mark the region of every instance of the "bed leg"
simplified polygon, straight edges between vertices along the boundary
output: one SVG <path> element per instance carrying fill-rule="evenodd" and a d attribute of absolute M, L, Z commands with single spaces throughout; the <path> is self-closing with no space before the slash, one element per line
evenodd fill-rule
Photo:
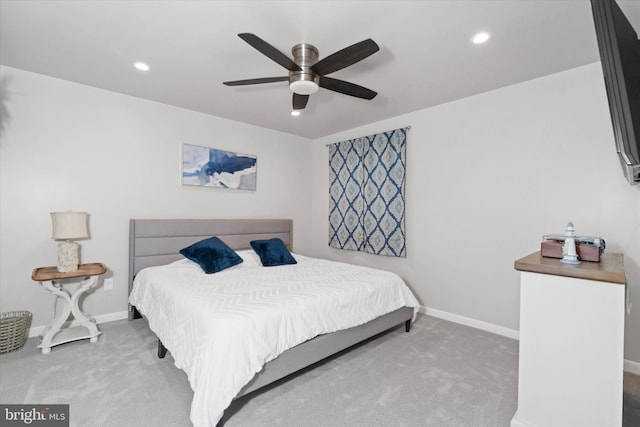
<path fill-rule="evenodd" d="M 143 317 L 137 309 L 136 307 L 132 306 L 133 312 L 133 319 L 139 319 Z"/>
<path fill-rule="evenodd" d="M 158 348 L 157 352 L 158 358 L 163 359 L 166 355 L 167 350 L 164 346 L 160 340 L 158 340 Z"/>
<path fill-rule="evenodd" d="M 407 320 L 406 322 L 405 320 L 405 332 L 410 332 L 411 326 L 411 320 Z"/>

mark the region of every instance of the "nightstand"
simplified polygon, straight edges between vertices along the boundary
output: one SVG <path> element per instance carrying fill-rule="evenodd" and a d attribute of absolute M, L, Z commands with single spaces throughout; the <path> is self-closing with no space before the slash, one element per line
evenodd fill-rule
<path fill-rule="evenodd" d="M 94 319 L 81 311 L 79 304 L 81 297 L 97 283 L 98 277 L 107 271 L 102 263 L 92 263 L 90 264 L 80 264 L 77 271 L 71 272 L 59 272 L 55 266 L 37 268 L 33 270 L 32 279 L 39 282 L 47 290 L 63 300 L 64 305 L 54 318 L 51 324 L 46 327 L 43 333 L 41 343 L 38 347 L 42 349 L 42 354 L 50 353 L 51 347 L 73 341 L 84 339 L 90 339 L 91 344 L 97 342 L 100 334 Z M 63 279 L 75 279 L 81 279 L 76 289 L 71 292 L 64 289 Z M 62 328 L 63 324 L 68 320 L 71 313 L 80 326 Z"/>

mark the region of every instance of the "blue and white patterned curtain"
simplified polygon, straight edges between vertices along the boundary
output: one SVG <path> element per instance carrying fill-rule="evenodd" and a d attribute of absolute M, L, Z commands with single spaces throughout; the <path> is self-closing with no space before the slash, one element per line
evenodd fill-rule
<path fill-rule="evenodd" d="M 379 255 L 402 257 L 406 257 L 405 236 L 405 200 L 406 138 L 407 127 L 382 133 L 331 144 L 329 150 L 330 203 L 329 208 L 329 246 L 341 249 L 361 251 Z"/>

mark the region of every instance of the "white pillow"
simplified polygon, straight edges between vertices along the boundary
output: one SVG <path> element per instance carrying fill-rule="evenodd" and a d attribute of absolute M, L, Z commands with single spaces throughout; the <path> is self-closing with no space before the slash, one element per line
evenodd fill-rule
<path fill-rule="evenodd" d="M 258 255 L 251 249 L 246 250 L 239 250 L 235 252 L 243 259 L 243 262 L 237 265 L 237 267 L 261 267 L 262 264 Z"/>

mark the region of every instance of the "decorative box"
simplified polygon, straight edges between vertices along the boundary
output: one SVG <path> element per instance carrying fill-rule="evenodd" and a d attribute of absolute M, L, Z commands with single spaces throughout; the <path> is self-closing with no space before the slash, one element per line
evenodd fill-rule
<path fill-rule="evenodd" d="M 605 250 L 603 246 L 592 244 L 576 242 L 576 250 L 579 260 L 583 261 L 600 262 L 601 253 Z M 543 257 L 558 258 L 563 258 L 563 242 L 555 240 L 544 240 L 541 244 L 541 254 Z"/>

